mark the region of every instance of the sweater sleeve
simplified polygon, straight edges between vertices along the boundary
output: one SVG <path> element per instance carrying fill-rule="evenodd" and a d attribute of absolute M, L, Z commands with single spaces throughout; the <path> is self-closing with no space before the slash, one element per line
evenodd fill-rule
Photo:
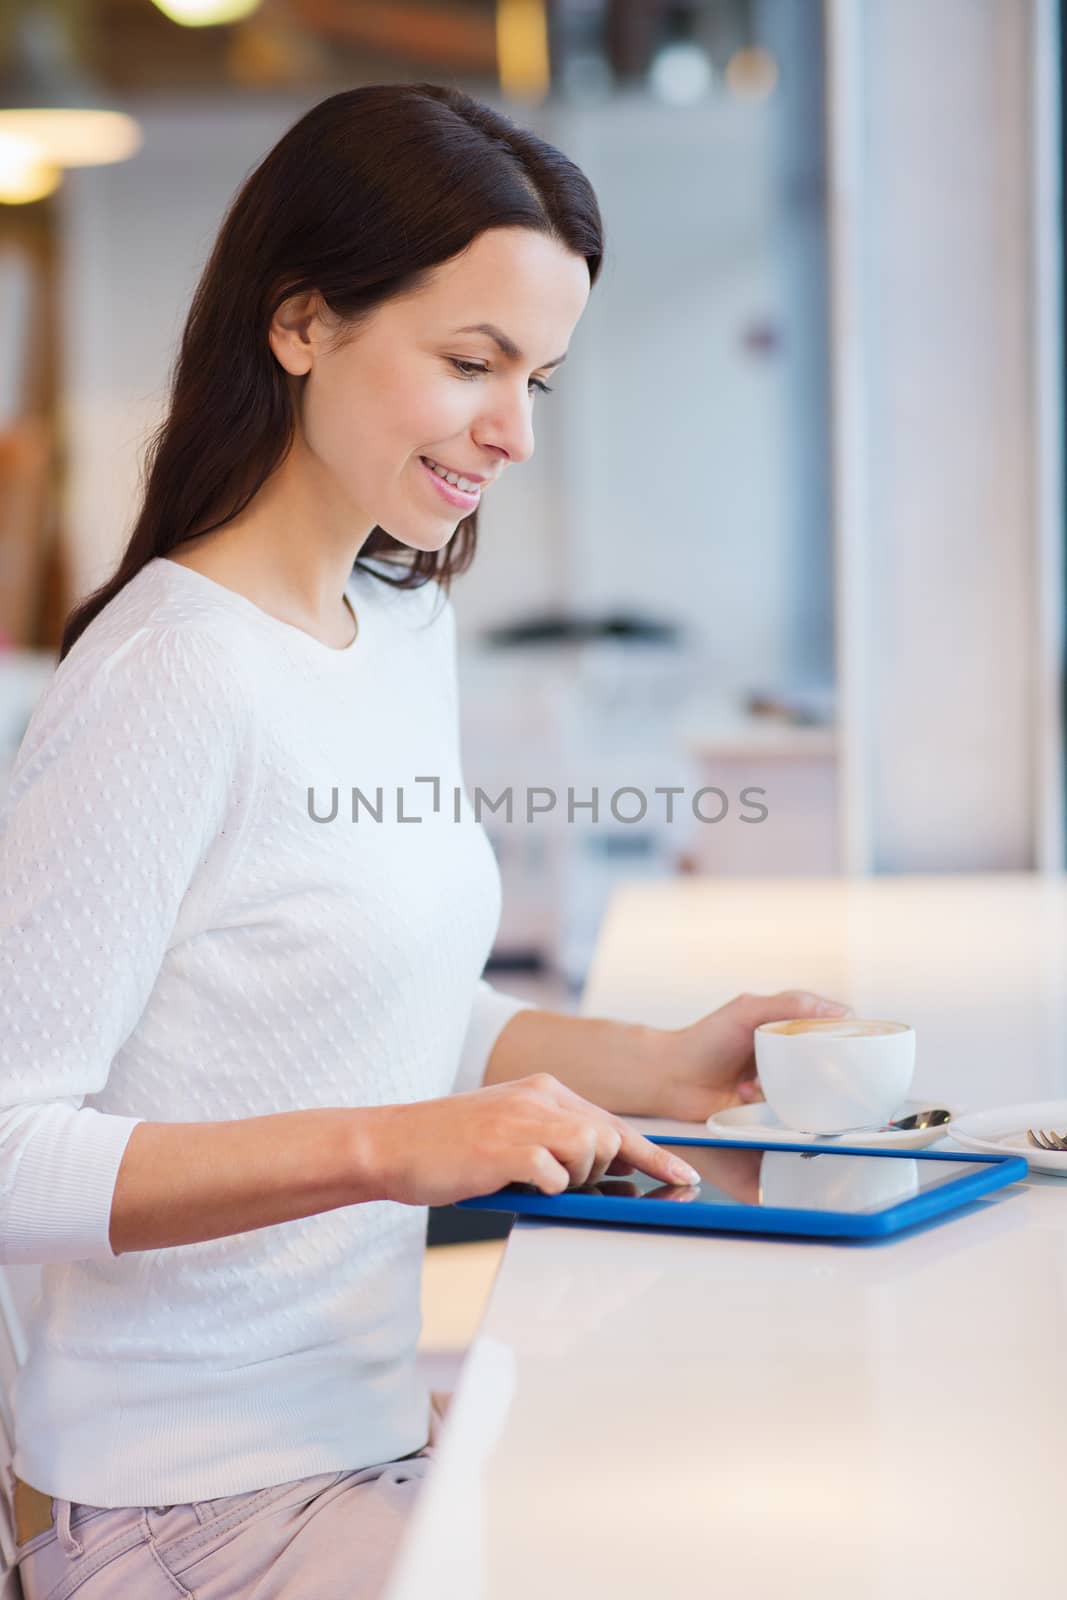
<path fill-rule="evenodd" d="M 497 1039 L 508 1021 L 522 1009 L 537 1009 L 533 1003 L 501 992 L 492 987 L 485 978 L 479 978 L 452 1091 L 460 1093 L 481 1087 L 490 1055 Z"/>
<path fill-rule="evenodd" d="M 109 1239 L 112 1194 L 127 1142 L 140 1117 L 108 1114 L 84 1105 L 85 1097 L 104 1089 L 112 1062 L 139 1020 L 155 981 L 192 881 L 213 895 L 219 859 L 232 860 L 232 850 L 215 853 L 238 806 L 237 761 L 251 727 L 251 704 L 237 664 L 214 636 L 185 628 L 156 626 L 139 628 L 106 657 L 66 658 L 38 703 L 18 752 L 0 822 L 0 1012 L 4 1026 L 0 1065 L 0 1261 L 36 1263 L 114 1258 Z"/>

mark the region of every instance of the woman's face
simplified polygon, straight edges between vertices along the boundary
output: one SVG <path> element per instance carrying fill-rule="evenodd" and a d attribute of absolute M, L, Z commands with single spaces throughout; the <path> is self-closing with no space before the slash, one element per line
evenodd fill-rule
<path fill-rule="evenodd" d="M 381 306 L 361 329 L 338 346 L 338 327 L 315 317 L 300 330 L 272 331 L 272 348 L 289 371 L 308 373 L 299 398 L 301 456 L 336 509 L 369 532 L 375 524 L 414 549 L 434 551 L 444 546 L 490 486 L 459 495 L 446 483 L 443 492 L 423 457 L 470 478 L 490 480 L 534 454 L 534 410 L 541 404 L 539 383 L 551 382 L 590 294 L 586 260 L 531 229 L 507 228 L 484 232 L 462 255 L 442 265 L 424 289 Z M 485 331 L 460 331 L 477 324 L 493 325 L 514 350 L 509 354 Z"/>

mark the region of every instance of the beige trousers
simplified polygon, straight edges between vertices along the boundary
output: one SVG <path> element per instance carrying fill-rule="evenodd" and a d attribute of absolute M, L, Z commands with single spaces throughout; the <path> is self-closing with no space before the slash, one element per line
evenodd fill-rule
<path fill-rule="evenodd" d="M 26 1600 L 181 1600 L 377 1600 L 386 1585 L 399 1541 L 435 1453 L 447 1397 L 434 1393 L 428 1443 L 410 1457 L 353 1471 L 330 1472 L 228 1497 L 163 1508 L 102 1508 L 45 1497 L 15 1481 L 17 1559 Z"/>

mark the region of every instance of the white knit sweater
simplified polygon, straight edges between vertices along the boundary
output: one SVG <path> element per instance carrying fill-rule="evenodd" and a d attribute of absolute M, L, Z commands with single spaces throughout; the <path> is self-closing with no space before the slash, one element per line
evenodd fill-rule
<path fill-rule="evenodd" d="M 48 1494 L 101 1506 L 182 1504 L 392 1459 L 422 1446 L 428 1434 L 429 1395 L 414 1366 L 427 1209 L 374 1201 L 198 1244 L 115 1256 L 109 1245 L 110 1205 L 125 1145 L 137 1121 L 216 1121 L 298 1109 L 410 1102 L 478 1087 L 496 1035 L 524 1002 L 497 993 L 480 976 L 500 921 L 500 879 L 492 849 L 463 788 L 459 754 L 454 610 L 436 583 L 403 592 L 358 569 L 347 584 L 360 629 L 349 649 L 333 649 L 202 574 L 156 558 L 99 614 L 63 661 L 36 708 L 16 759 L 0 825 L 0 1261 L 46 1263 L 30 1327 L 31 1356 L 14 1383 L 17 1474 Z"/>

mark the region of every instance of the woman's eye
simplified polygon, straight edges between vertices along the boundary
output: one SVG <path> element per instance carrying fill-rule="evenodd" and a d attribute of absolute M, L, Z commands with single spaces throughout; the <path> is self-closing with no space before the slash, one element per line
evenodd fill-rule
<path fill-rule="evenodd" d="M 472 378 L 477 375 L 487 373 L 490 369 L 475 363 L 456 358 L 448 358 L 463 378 Z M 543 394 L 552 392 L 552 386 L 537 379 L 530 379 L 530 385 Z"/>

